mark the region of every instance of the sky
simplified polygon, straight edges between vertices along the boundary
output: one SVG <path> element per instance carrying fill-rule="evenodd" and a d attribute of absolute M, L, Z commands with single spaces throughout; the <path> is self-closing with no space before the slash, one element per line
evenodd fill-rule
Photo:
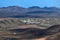
<path fill-rule="evenodd" d="M 60 9 L 60 0 L 0 0 L 0 7 L 4 7 L 11 6 L 15 6 L 28 7 L 35 6 L 46 7 L 44 6 L 49 7 L 59 7 Z"/>

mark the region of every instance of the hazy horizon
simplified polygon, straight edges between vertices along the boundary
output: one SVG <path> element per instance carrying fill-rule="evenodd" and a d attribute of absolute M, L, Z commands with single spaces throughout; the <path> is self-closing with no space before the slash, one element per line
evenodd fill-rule
<path fill-rule="evenodd" d="M 1 0 L 0 1 L 0 7 L 4 7 L 13 6 L 18 6 L 27 8 L 30 7 L 34 6 L 45 7 L 59 7 L 60 8 L 59 4 L 60 6 L 60 0 L 26 0 L 28 1 L 24 0 L 3 0 L 5 1 Z"/>

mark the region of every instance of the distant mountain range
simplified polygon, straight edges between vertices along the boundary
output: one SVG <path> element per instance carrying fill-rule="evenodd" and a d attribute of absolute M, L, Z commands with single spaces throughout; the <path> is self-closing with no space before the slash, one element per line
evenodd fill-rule
<path fill-rule="evenodd" d="M 9 17 L 18 18 L 24 18 L 25 17 L 34 18 L 47 17 L 58 17 L 59 19 L 60 12 L 60 8 L 54 7 L 46 7 L 42 8 L 37 6 L 33 6 L 28 8 L 25 8 L 17 6 L 10 6 L 8 7 L 4 7 L 0 8 L 0 18 L 5 18 Z"/>

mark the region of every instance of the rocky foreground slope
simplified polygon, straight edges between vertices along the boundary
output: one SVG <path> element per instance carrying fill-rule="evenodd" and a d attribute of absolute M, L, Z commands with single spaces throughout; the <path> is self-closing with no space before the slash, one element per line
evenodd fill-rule
<path fill-rule="evenodd" d="M 54 25 L 49 28 L 47 29 L 42 30 L 44 29 L 33 28 L 29 28 L 19 29 L 15 29 L 9 30 L 5 32 L 0 32 L 1 36 L 0 34 L 0 37 L 5 38 L 2 40 L 9 40 L 7 39 L 12 40 L 28 40 L 39 39 L 45 37 L 49 37 L 47 36 L 53 35 L 57 33 L 60 33 L 60 25 Z M 2 34 L 1 35 L 1 33 L 2 33 Z"/>

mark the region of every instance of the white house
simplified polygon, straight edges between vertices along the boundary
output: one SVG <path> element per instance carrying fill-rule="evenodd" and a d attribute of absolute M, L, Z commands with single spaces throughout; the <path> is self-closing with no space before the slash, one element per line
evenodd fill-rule
<path fill-rule="evenodd" d="M 22 22 L 29 24 L 37 24 L 41 23 L 32 19 L 28 19 L 26 20 L 22 20 Z"/>

